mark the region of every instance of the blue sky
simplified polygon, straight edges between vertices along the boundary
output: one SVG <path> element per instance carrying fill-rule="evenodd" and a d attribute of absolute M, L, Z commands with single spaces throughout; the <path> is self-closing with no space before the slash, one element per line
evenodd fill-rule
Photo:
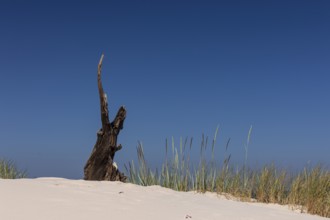
<path fill-rule="evenodd" d="M 110 116 L 114 117 L 120 105 L 125 105 L 128 112 L 124 127 L 119 137 L 123 149 L 116 154 L 116 161 L 123 171 L 123 164 L 136 159 L 136 147 L 139 140 L 143 143 L 147 159 L 151 165 L 156 165 L 164 158 L 165 139 L 173 137 L 178 147 L 180 137 L 194 137 L 194 146 L 197 155 L 202 134 L 212 137 L 218 124 L 219 130 L 217 142 L 218 157 L 222 159 L 225 142 L 231 137 L 230 151 L 233 163 L 241 163 L 244 159 L 244 148 L 249 128 L 253 126 L 248 155 L 250 166 L 274 162 L 280 166 L 298 168 L 309 163 L 314 164 L 320 162 L 329 165 L 330 145 L 330 85 L 330 4 L 329 0 L 301 1 L 213 1 L 173 0 L 145 1 L 0 1 L 0 156 L 16 161 L 18 166 L 28 171 L 30 177 L 55 176 L 70 178 L 82 178 L 84 165 L 96 141 L 96 132 L 101 127 L 96 79 L 97 64 L 101 54 L 105 53 L 103 68 L 103 85 L 108 95 Z"/>

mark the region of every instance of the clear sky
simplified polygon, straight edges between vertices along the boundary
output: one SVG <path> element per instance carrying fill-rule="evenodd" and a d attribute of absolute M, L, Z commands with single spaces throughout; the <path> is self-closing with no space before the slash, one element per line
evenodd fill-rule
<path fill-rule="evenodd" d="M 108 95 L 110 116 L 114 117 L 120 105 L 126 105 L 127 117 L 118 141 L 124 148 L 117 153 L 115 159 L 122 171 L 124 164 L 136 159 L 136 147 L 139 140 L 143 143 L 146 156 L 152 166 L 164 159 L 165 139 L 173 137 L 177 146 L 181 137 L 193 137 L 197 155 L 203 133 L 211 138 L 219 124 L 219 131 L 216 147 L 221 159 L 226 140 L 231 137 L 230 151 L 233 164 L 244 161 L 244 145 L 251 124 L 253 129 L 248 152 L 248 161 L 250 165 L 270 163 L 297 168 L 312 162 L 330 164 L 330 5 L 330 0 L 307 1 L 303 0 L 217 1 L 172 0 L 136 1 L 8 1 L 0 1 L 0 156 L 14 160 L 20 168 L 27 169 L 30 177 L 55 176 L 70 178 L 82 178 L 84 166 L 96 141 L 96 133 L 100 126 L 99 102 L 96 79 L 97 66 L 101 53 L 105 53 L 103 68 L 103 86 Z"/>

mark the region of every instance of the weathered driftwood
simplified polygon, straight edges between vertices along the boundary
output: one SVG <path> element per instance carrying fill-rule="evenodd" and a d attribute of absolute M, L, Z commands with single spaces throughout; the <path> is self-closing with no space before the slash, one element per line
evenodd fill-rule
<path fill-rule="evenodd" d="M 100 99 L 101 117 L 102 127 L 97 133 L 97 140 L 92 152 L 84 168 L 84 180 L 97 180 L 120 181 L 125 182 L 126 178 L 123 173 L 118 170 L 117 166 L 114 162 L 114 158 L 116 151 L 120 150 L 123 147 L 121 145 L 117 145 L 117 137 L 123 127 L 123 125 L 126 115 L 126 111 L 124 107 L 120 107 L 116 116 L 114 120 L 110 123 L 108 111 L 108 107 L 107 96 L 103 89 L 102 85 L 101 76 L 101 71 L 103 59 L 104 55 L 102 54 L 101 58 L 98 65 L 98 70 L 97 75 L 99 95 Z"/>

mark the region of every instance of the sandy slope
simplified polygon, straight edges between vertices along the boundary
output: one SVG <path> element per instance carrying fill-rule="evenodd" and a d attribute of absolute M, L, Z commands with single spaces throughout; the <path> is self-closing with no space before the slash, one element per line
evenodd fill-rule
<path fill-rule="evenodd" d="M 118 182 L 100 182 L 77 180 L 71 180 L 56 178 L 37 178 L 39 179 L 0 180 L 0 220 L 54 220 L 115 219 L 126 220 L 130 219 L 153 220 L 190 219 L 194 220 L 205 219 L 224 220 L 228 219 L 237 220 L 242 219 L 264 220 L 268 219 L 277 220 L 298 220 L 327 219 L 321 217 L 298 213 L 291 210 L 285 206 L 260 204 L 258 203 L 247 203 L 228 200 L 211 193 L 204 194 L 177 192 L 157 186 L 147 187 L 143 187 L 130 184 L 125 184 Z"/>

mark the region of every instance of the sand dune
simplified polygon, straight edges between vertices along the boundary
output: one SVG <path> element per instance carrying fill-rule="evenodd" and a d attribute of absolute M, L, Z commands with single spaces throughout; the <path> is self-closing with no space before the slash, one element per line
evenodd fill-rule
<path fill-rule="evenodd" d="M 291 210 L 290 207 L 271 204 L 249 203 L 229 200 L 212 193 L 201 194 L 192 192 L 178 192 L 157 186 L 145 187 L 117 182 L 103 182 L 76 180 L 70 180 L 58 178 L 39 178 L 35 179 L 26 179 L 8 180 L 0 179 L 0 220 L 82 220 L 93 219 L 148 220 L 174 220 L 179 219 L 204 220 L 251 220 L 268 220 L 308 220 L 327 219 L 322 217 L 299 213 Z"/>

